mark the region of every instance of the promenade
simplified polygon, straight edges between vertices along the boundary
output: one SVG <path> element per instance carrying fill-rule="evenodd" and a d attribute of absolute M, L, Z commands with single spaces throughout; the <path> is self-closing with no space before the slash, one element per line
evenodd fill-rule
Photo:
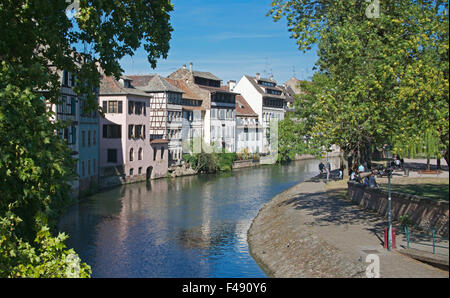
<path fill-rule="evenodd" d="M 383 248 L 383 235 L 381 231 L 386 225 L 386 220 L 374 213 L 363 209 L 343 198 L 330 192 L 326 193 L 326 184 L 320 179 L 313 180 L 301 183 L 278 195 L 261 209 L 248 232 L 248 236 L 250 251 L 254 258 L 270 277 L 323 277 L 327 278 L 366 277 L 366 269 L 369 264 L 365 262 L 367 254 L 375 254 L 379 256 L 380 262 L 380 278 L 449 278 L 449 273 L 403 255 L 396 250 L 390 251 Z"/>

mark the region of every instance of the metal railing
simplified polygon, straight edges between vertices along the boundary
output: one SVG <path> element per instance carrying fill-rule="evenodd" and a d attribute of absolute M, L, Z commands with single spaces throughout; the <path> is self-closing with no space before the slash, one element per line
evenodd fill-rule
<path fill-rule="evenodd" d="M 408 250 L 410 247 L 410 243 L 413 244 L 421 245 L 426 246 L 431 246 L 433 249 L 433 254 L 436 254 L 436 248 L 442 248 L 447 249 L 447 255 L 448 253 L 449 246 L 444 246 L 436 244 L 438 243 L 442 240 L 447 240 L 448 242 L 448 237 L 444 237 L 438 236 L 437 237 L 435 229 L 431 229 L 431 243 L 429 243 L 423 242 L 430 239 L 430 234 L 420 233 L 411 233 L 411 232 L 408 226 L 405 226 L 404 230 L 406 238 L 407 246 Z M 416 241 L 416 238 L 420 238 L 418 239 Z M 413 238 L 413 240 L 410 239 Z"/>

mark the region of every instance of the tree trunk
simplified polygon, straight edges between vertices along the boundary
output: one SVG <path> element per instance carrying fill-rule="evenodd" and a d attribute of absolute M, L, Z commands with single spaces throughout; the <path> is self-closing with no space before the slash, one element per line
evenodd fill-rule
<path fill-rule="evenodd" d="M 446 159 L 447 167 L 449 165 L 449 161 L 448 163 L 449 159 L 449 148 L 447 148 L 445 153 L 444 156 L 445 161 Z"/>
<path fill-rule="evenodd" d="M 441 168 L 441 159 L 439 158 L 437 158 L 437 169 L 440 170 Z"/>
<path fill-rule="evenodd" d="M 431 169 L 430 159 L 428 157 L 427 159 L 427 170 L 430 171 Z"/>

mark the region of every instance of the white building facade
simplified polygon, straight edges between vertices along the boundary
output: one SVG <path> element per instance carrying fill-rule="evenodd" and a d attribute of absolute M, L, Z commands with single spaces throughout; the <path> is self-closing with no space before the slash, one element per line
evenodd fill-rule
<path fill-rule="evenodd" d="M 286 97 L 280 87 L 278 87 L 276 81 L 272 78 L 267 79 L 263 78 L 258 74 L 254 77 L 244 75 L 234 88 L 234 92 L 239 93 L 245 98 L 251 108 L 258 116 L 258 124 L 260 124 L 262 137 L 257 143 L 261 153 L 266 154 L 271 151 L 270 136 L 270 127 L 272 121 L 281 121 L 284 119 L 286 107 Z"/>

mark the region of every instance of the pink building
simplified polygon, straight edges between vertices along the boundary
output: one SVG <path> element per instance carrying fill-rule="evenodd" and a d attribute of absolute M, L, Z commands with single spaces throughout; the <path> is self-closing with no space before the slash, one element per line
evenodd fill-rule
<path fill-rule="evenodd" d="M 151 95 L 133 87 L 132 82 L 129 78 L 124 77 L 117 81 L 112 77 L 105 77 L 101 80 L 99 102 L 106 117 L 100 119 L 100 183 L 103 187 L 160 178 L 167 176 L 168 162 L 168 140 L 150 140 L 149 133 L 149 121 Z"/>

